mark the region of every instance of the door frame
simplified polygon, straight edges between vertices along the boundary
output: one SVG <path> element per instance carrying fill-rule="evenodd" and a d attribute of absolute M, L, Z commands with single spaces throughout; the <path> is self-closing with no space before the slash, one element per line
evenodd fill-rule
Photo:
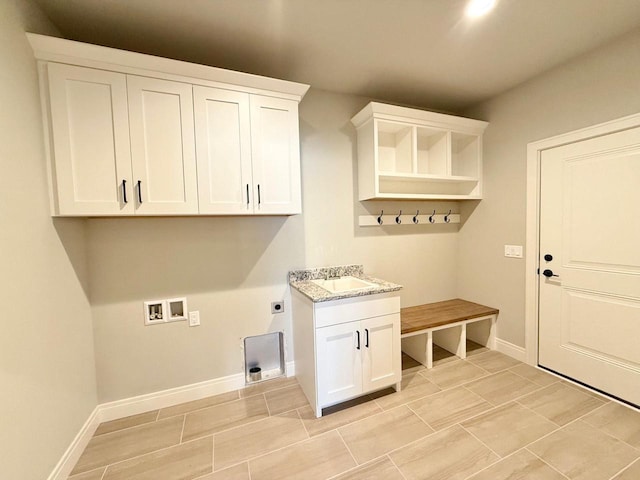
<path fill-rule="evenodd" d="M 538 277 L 537 273 L 539 256 L 540 196 L 540 165 L 542 152 L 549 149 L 634 128 L 640 127 L 640 113 L 638 113 L 555 136 L 529 143 L 527 147 L 526 212 L 526 237 L 525 250 L 526 254 L 525 275 L 525 333 L 526 363 L 533 365 L 538 365 L 538 306 L 539 300 Z"/>

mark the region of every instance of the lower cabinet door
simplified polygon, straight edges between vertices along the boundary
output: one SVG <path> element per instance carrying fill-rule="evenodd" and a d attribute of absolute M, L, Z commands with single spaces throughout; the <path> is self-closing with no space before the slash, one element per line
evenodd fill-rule
<path fill-rule="evenodd" d="M 362 389 L 364 393 L 387 387 L 401 381 L 400 313 L 366 319 L 360 322 L 360 327 L 363 337 L 362 353 L 363 357 L 362 364 Z"/>
<path fill-rule="evenodd" d="M 318 394 L 318 399 L 321 406 L 334 404 L 359 395 L 362 390 L 362 358 L 361 353 L 364 346 L 362 334 L 359 330 L 360 321 L 330 326 L 316 329 L 316 342 L 317 350 L 316 355 Z"/>

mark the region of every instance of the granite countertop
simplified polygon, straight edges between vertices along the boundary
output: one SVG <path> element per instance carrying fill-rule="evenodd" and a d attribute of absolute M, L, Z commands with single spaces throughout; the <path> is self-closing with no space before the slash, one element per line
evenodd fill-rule
<path fill-rule="evenodd" d="M 366 275 L 364 273 L 362 265 L 346 265 L 342 266 L 328 267 L 302 270 L 297 270 L 289 272 L 289 285 L 294 288 L 307 297 L 314 303 L 323 302 L 347 298 L 377 294 L 400 290 L 403 286 Z M 378 285 L 376 287 L 333 293 L 315 284 L 310 280 L 323 279 L 327 277 L 335 277 L 352 276 Z"/>

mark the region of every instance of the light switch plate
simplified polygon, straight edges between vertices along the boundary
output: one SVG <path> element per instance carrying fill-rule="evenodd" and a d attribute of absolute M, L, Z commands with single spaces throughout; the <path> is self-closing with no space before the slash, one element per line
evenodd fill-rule
<path fill-rule="evenodd" d="M 189 312 L 189 325 L 190 327 L 199 326 L 200 322 L 199 311 L 191 311 L 193 312 Z"/>
<path fill-rule="evenodd" d="M 505 257 L 516 258 L 523 258 L 523 246 L 519 245 L 505 245 L 504 248 L 504 253 Z"/>

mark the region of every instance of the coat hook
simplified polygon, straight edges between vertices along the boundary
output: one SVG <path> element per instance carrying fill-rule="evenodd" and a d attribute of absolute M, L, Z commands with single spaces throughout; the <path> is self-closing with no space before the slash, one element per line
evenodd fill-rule
<path fill-rule="evenodd" d="M 419 214 L 419 210 L 417 210 L 416 214 L 413 218 L 413 222 L 414 224 L 418 224 L 419 222 L 418 218 Z"/>
<path fill-rule="evenodd" d="M 402 211 L 401 209 L 398 215 L 395 220 L 397 224 L 401 224 L 401 219 Z"/>
<path fill-rule="evenodd" d="M 431 214 L 429 218 L 429 222 L 433 224 L 434 222 L 435 224 L 435 221 L 434 216 L 436 212 L 435 208 L 432 214 Z"/>
<path fill-rule="evenodd" d="M 451 210 L 449 210 L 448 214 L 444 216 L 444 222 L 446 223 L 450 223 L 450 220 Z"/>
<path fill-rule="evenodd" d="M 381 225 L 383 224 L 383 220 L 382 218 L 383 214 L 383 210 L 381 210 L 381 212 L 377 219 L 378 224 Z"/>

